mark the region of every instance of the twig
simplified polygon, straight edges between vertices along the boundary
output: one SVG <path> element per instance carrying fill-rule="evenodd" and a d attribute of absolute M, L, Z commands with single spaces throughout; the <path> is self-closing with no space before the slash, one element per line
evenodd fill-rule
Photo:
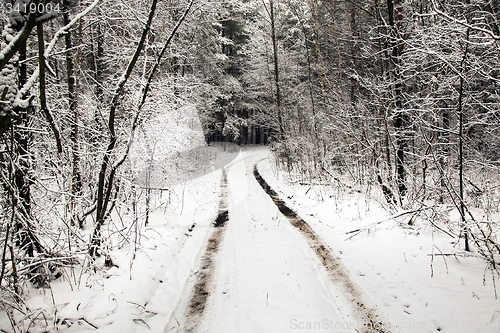
<path fill-rule="evenodd" d="M 431 220 L 430 221 L 431 225 L 442 232 L 448 235 L 452 238 L 455 238 L 455 236 L 449 232 L 443 229 L 437 225 Z"/>
<path fill-rule="evenodd" d="M 12 214 L 10 223 L 8 225 L 7 223 L 6 233 L 5 231 L 6 236 L 5 237 L 5 241 L 2 254 L 2 259 L 0 277 L 0 285 L 2 283 L 5 271 L 6 265 L 6 255 L 9 236 L 10 230 L 11 225 L 13 224 L 14 214 Z M 13 205 L 13 209 L 15 209 L 15 205 Z"/>
<path fill-rule="evenodd" d="M 445 257 L 446 257 L 438 247 L 434 244 L 434 246 L 440 253 L 443 258 L 446 268 L 446 271 L 448 275 L 448 267 Z M 436 256 L 436 254 L 433 254 L 433 256 Z"/>
<path fill-rule="evenodd" d="M 50 262 L 66 260 L 68 259 L 71 260 L 77 259 L 77 257 L 76 256 L 73 256 L 69 257 L 62 257 L 48 258 L 41 260 L 33 262 L 17 270 L 17 274 L 22 273 L 34 267 Z M 13 273 L 14 272 L 11 271 L 7 272 L 7 276 L 8 275 Z"/>
<path fill-rule="evenodd" d="M 432 247 L 431 261 L 430 265 L 431 271 L 431 276 L 432 278 L 434 274 L 432 273 L 434 273 L 433 269 L 434 253 L 434 247 Z"/>
<path fill-rule="evenodd" d="M 134 322 L 141 322 L 145 325 L 150 329 L 152 328 L 149 326 L 149 325 L 144 319 L 140 318 L 138 319 L 133 319 Z"/>
<path fill-rule="evenodd" d="M 86 319 L 83 317 L 79 318 L 79 320 L 81 320 L 88 324 L 90 326 L 94 328 L 94 329 L 98 329 L 99 328 L 95 325 L 91 323 Z"/>
<path fill-rule="evenodd" d="M 419 208 L 419 209 L 408 211 L 406 211 L 379 221 L 377 222 L 372 223 L 364 227 L 347 232 L 344 234 L 347 234 L 356 233 L 345 240 L 349 240 L 363 231 L 370 228 L 389 220 L 393 219 L 409 214 L 416 213 L 429 208 Z"/>
<path fill-rule="evenodd" d="M 483 33 L 490 36 L 493 39 L 497 41 L 500 40 L 500 36 L 497 36 L 494 32 L 487 29 L 481 28 L 467 23 L 467 21 L 457 19 L 447 14 L 442 11 L 438 10 L 436 5 L 434 1 L 431 1 L 432 6 L 435 13 L 446 18 L 447 19 L 453 22 L 461 25 L 469 29 L 475 30 L 475 31 Z"/>

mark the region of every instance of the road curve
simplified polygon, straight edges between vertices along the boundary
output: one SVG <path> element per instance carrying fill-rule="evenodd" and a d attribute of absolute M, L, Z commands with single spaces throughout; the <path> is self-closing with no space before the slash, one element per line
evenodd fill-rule
<path fill-rule="evenodd" d="M 198 278 L 189 296 L 189 300 L 185 300 L 184 319 L 167 327 L 165 332 L 228 332 L 269 333 L 306 331 L 313 332 L 386 332 L 369 327 L 378 319 L 376 312 L 365 305 L 361 292 L 349 279 L 349 275 L 339 261 L 305 222 L 281 202 L 277 194 L 265 184 L 255 165 L 269 154 L 266 149 L 249 149 L 241 153 L 235 161 L 226 167 L 227 181 L 227 210 L 219 209 L 219 217 L 224 215 L 223 236 L 214 248 L 209 240 L 206 253 L 210 253 L 210 260 L 200 259 L 198 273 L 210 266 L 209 278 L 204 282 Z M 215 224 L 213 234 L 218 230 Z"/>

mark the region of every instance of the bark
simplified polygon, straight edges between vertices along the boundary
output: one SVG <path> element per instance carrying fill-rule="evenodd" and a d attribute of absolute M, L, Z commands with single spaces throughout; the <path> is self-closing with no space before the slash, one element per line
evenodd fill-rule
<path fill-rule="evenodd" d="M 21 52 L 26 43 L 27 40 L 32 30 L 36 26 L 35 22 L 34 15 L 32 15 L 33 18 L 28 21 L 18 32 L 15 39 L 9 43 L 7 47 L 2 51 L 2 56 L 0 59 L 0 72 L 5 66 L 9 61 L 17 52 Z"/>
<path fill-rule="evenodd" d="M 334 3 L 330 6 L 328 8 L 331 18 L 331 22 L 334 36 L 336 53 L 337 59 L 337 69 L 338 79 L 337 84 L 340 85 L 341 90 L 342 102 L 345 106 L 346 101 L 344 87 L 342 71 L 342 61 L 340 49 L 339 35 L 337 29 L 335 12 L 334 8 L 336 5 L 335 0 Z M 320 51 L 319 38 L 319 32 L 317 28 L 317 23 L 315 17 L 314 10 L 314 6 L 310 0 L 310 7 L 312 12 L 312 16 L 315 28 L 315 36 L 316 52 L 319 58 L 319 63 L 322 75 L 322 84 L 327 87 L 330 87 L 326 79 L 326 74 L 323 63 Z"/>
<path fill-rule="evenodd" d="M 29 132 L 22 130 L 17 130 L 17 125 L 14 130 L 14 139 L 16 143 L 16 151 L 18 163 L 15 167 L 14 179 L 15 187 L 17 194 L 13 194 L 13 200 L 14 204 L 18 209 L 18 214 L 16 215 L 15 230 L 17 235 L 15 244 L 24 250 L 27 256 L 33 257 L 35 250 L 40 253 L 44 252 L 42 245 L 34 232 L 34 228 L 31 218 L 31 181 L 29 178 L 30 165 L 29 160 L 29 144 L 31 137 Z M 19 60 L 21 63 L 19 67 L 19 86 L 20 88 L 27 82 L 27 63 L 22 61 L 26 59 L 27 49 L 26 40 L 19 50 Z M 16 112 L 20 117 L 20 125 L 28 128 L 28 122 L 33 109 L 32 105 L 25 108 L 17 108 Z"/>
<path fill-rule="evenodd" d="M 97 106 L 95 109 L 94 118 L 98 131 L 102 133 L 105 131 L 104 125 L 104 121 L 102 113 L 102 106 L 104 103 L 104 92 L 103 88 L 104 82 L 104 73 L 106 69 L 104 61 L 104 33 L 102 27 L 102 16 L 101 9 L 97 8 L 97 15 L 99 19 L 95 26 L 95 31 L 93 31 L 92 52 L 93 61 L 91 70 L 94 75 L 95 88 L 94 89 L 95 97 L 97 102 Z M 95 43 L 95 49 L 93 48 Z M 98 137 L 96 140 L 100 140 Z"/>
<path fill-rule="evenodd" d="M 72 46 L 73 47 L 71 30 L 65 34 L 66 62 L 66 70 L 68 90 L 68 103 L 69 113 L 72 117 L 71 132 L 70 137 L 71 141 L 72 167 L 71 190 L 70 203 L 71 224 L 73 227 L 76 223 L 76 196 L 80 194 L 82 186 L 81 177 L 79 170 L 79 146 L 78 142 L 79 120 L 79 115 L 77 107 L 76 87 L 77 85 L 74 67 Z M 70 5 L 69 0 L 63 0 L 63 6 L 64 10 L 63 15 L 64 26 L 70 23 Z"/>
<path fill-rule="evenodd" d="M 389 17 L 389 24 L 391 28 L 392 46 L 392 50 L 391 61 L 393 65 L 394 95 L 394 100 L 396 112 L 395 119 L 395 128 L 397 137 L 396 142 L 397 147 L 396 152 L 396 170 L 397 184 L 400 196 L 404 197 L 407 193 L 405 163 L 405 156 L 408 144 L 405 133 L 405 129 L 407 124 L 407 118 L 403 110 L 402 91 L 403 86 L 401 82 L 402 78 L 400 74 L 399 66 L 403 48 L 402 44 L 399 41 L 401 37 L 402 11 L 401 6 L 401 0 L 387 0 Z"/>
<path fill-rule="evenodd" d="M 12 114 L 11 114 L 8 112 L 2 112 L 2 114 L 0 116 L 0 137 L 3 136 L 4 133 L 6 133 L 12 124 Z M 1 98 L 0 101 L 2 100 Z"/>
<path fill-rule="evenodd" d="M 500 21 L 500 0 L 491 0 L 491 4 L 488 4 L 487 9 L 490 13 L 492 17 L 487 17 L 487 22 L 491 28 L 492 31 L 495 35 L 500 36 L 500 27 L 499 29 Z"/>
<path fill-rule="evenodd" d="M 46 88 L 45 71 L 46 65 L 44 40 L 43 23 L 42 23 L 37 26 L 38 41 L 39 57 L 39 92 L 40 106 L 51 129 L 54 135 L 56 143 L 58 153 L 62 153 L 62 145 L 60 137 L 60 133 L 51 112 L 48 108 L 46 98 Z"/>
<path fill-rule="evenodd" d="M 379 128 L 383 128 L 382 135 L 384 155 L 386 160 L 387 166 L 387 170 L 392 170 L 391 154 L 390 143 L 390 139 L 387 109 L 383 104 L 379 108 L 379 112 L 381 125 L 379 125 Z M 385 48 L 380 38 L 377 43 L 378 49 L 378 60 L 380 71 L 380 76 L 383 83 L 386 79 L 387 73 L 386 59 L 389 58 L 384 59 L 384 55 L 387 55 L 386 46 Z M 374 0 L 375 16 L 378 28 L 377 29 L 379 34 L 387 35 L 387 29 L 383 29 L 383 21 L 380 9 L 378 0 Z M 391 173 L 389 173 L 388 181 L 391 182 Z"/>
<path fill-rule="evenodd" d="M 100 104 L 103 102 L 103 91 L 102 87 L 103 83 L 103 74 L 105 69 L 103 57 L 104 57 L 104 34 L 101 28 L 102 23 L 101 25 L 100 21 L 96 26 L 96 43 L 97 51 L 95 61 L 95 67 L 96 93 L 96 97 Z M 97 118 L 98 122 L 100 122 L 99 116 Z M 101 14 L 99 10 L 99 17 Z"/>
<path fill-rule="evenodd" d="M 357 51 L 356 42 L 358 30 L 357 27 L 355 6 L 351 2 L 350 7 L 350 26 L 352 39 L 350 42 L 350 53 L 351 59 L 352 65 L 351 63 L 352 68 L 358 72 L 358 62 L 356 58 L 357 56 Z M 350 92 L 350 102 L 352 107 L 356 108 L 357 98 L 357 80 L 351 77 Z"/>
<path fill-rule="evenodd" d="M 277 40 L 276 39 L 275 22 L 274 5 L 273 0 L 269 0 L 269 15 L 271 23 L 271 35 L 273 47 L 274 74 L 275 87 L 276 91 L 276 106 L 275 104 L 276 112 L 276 116 L 278 121 L 279 131 L 279 139 L 284 140 L 285 131 L 283 121 L 281 103 L 282 105 L 282 98 L 280 88 L 279 70 Z"/>
<path fill-rule="evenodd" d="M 469 235 L 467 224 L 465 217 L 464 191 L 463 184 L 463 163 L 464 159 L 463 146 L 463 124 L 464 126 L 463 111 L 464 80 L 463 74 L 466 61 L 468 55 L 469 37 L 470 29 L 467 29 L 466 35 L 465 48 L 460 68 L 460 78 L 459 95 L 458 104 L 459 126 L 459 170 L 459 186 L 460 208 L 460 212 L 463 231 L 465 250 L 470 251 L 469 246 L 468 233 Z"/>
<path fill-rule="evenodd" d="M 442 113 L 442 126 L 443 130 L 440 136 L 443 146 L 441 154 L 439 157 L 439 162 L 441 170 L 445 170 L 446 166 L 446 161 L 445 156 L 448 156 L 449 150 L 449 135 L 450 119 L 450 115 L 447 109 L 448 105 L 446 105 Z M 441 186 L 439 200 L 440 203 L 444 203 L 444 194 L 446 191 L 446 179 L 442 176 L 440 180 Z"/>
<path fill-rule="evenodd" d="M 500 36 L 500 0 L 491 0 L 491 12 L 493 16 L 491 22 L 494 33 L 498 36 Z"/>
<path fill-rule="evenodd" d="M 101 0 L 94 0 L 94 2 L 90 5 L 83 11 L 76 15 L 71 22 L 67 25 L 58 30 L 54 36 L 51 41 L 47 46 L 45 50 L 45 57 L 47 57 L 52 51 L 58 41 L 63 35 L 67 33 L 70 28 L 84 16 L 88 14 L 91 10 L 95 8 L 100 1 Z M 37 68 L 32 74 L 29 80 L 22 84 L 16 94 L 16 100 L 23 105 L 31 103 L 30 98 L 25 99 L 33 85 L 36 81 L 39 75 L 39 71 Z M 46 21 L 40 21 L 39 24 L 40 24 Z"/>

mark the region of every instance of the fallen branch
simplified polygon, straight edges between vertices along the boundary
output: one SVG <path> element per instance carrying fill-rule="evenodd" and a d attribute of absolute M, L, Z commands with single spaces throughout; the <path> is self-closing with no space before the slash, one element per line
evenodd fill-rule
<path fill-rule="evenodd" d="M 364 227 L 350 231 L 349 231 L 344 234 L 349 234 L 356 233 L 345 240 L 349 240 L 363 231 L 369 229 L 386 221 L 400 217 L 406 215 L 420 212 L 421 211 L 429 208 L 419 208 L 419 209 L 408 211 L 403 212 L 384 219 L 370 224 Z"/>
<path fill-rule="evenodd" d="M 16 274 L 23 274 L 31 270 L 35 267 L 37 267 L 47 263 L 54 262 L 59 262 L 60 266 L 65 266 L 78 263 L 78 258 L 75 254 L 74 256 L 59 257 L 55 257 L 42 259 L 38 259 L 16 270 Z M 14 273 L 12 269 L 5 272 L 5 276 L 9 276 Z M 10 261 L 13 259 L 6 259 L 6 261 Z"/>
<path fill-rule="evenodd" d="M 456 238 L 456 236 L 445 230 L 440 227 L 433 222 L 431 220 L 430 222 L 432 225 L 434 227 L 440 231 L 446 234 L 452 238 Z"/>
<path fill-rule="evenodd" d="M 476 255 L 473 254 L 469 252 L 470 253 L 464 252 L 460 252 L 458 253 L 447 253 L 431 254 L 427 254 L 427 256 L 452 256 L 456 258 L 457 256 L 466 258 L 468 257 L 472 257 L 480 259 L 484 259 L 483 257 Z M 458 259 L 457 260 L 458 262 Z"/>
<path fill-rule="evenodd" d="M 86 318 L 82 317 L 78 319 L 81 320 L 88 324 L 90 326 L 94 328 L 94 329 L 98 329 L 98 327 L 87 320 Z"/>

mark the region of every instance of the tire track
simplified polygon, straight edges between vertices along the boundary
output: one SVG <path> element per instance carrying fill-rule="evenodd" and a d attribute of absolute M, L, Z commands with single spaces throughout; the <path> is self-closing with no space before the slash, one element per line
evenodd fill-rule
<path fill-rule="evenodd" d="M 213 223 L 213 229 L 210 235 L 206 249 L 201 258 L 200 267 L 196 273 L 196 277 L 191 295 L 184 313 L 185 320 L 183 324 L 177 322 L 178 326 L 170 328 L 167 332 L 196 332 L 197 329 L 203 318 L 208 299 L 214 288 L 213 282 L 213 278 L 215 274 L 216 265 L 216 261 L 215 257 L 219 249 L 223 239 L 229 217 L 228 218 L 227 189 L 227 175 L 223 168 L 221 183 L 221 191 L 219 208 L 217 217 Z"/>
<path fill-rule="evenodd" d="M 274 191 L 258 172 L 257 165 L 260 161 L 254 165 L 253 170 L 254 177 L 264 190 L 271 198 L 282 214 L 287 217 L 291 224 L 301 232 L 305 237 L 309 245 L 313 250 L 327 271 L 329 277 L 334 284 L 341 287 L 344 293 L 352 303 L 355 315 L 364 323 L 361 333 L 389 333 L 381 319 L 374 309 L 365 304 L 364 297 L 358 286 L 354 282 L 350 280 L 348 271 L 342 263 L 340 259 L 334 255 L 327 245 L 324 245 L 320 237 L 314 231 L 300 216 L 287 206 L 285 202 L 279 198 L 278 192 Z"/>

